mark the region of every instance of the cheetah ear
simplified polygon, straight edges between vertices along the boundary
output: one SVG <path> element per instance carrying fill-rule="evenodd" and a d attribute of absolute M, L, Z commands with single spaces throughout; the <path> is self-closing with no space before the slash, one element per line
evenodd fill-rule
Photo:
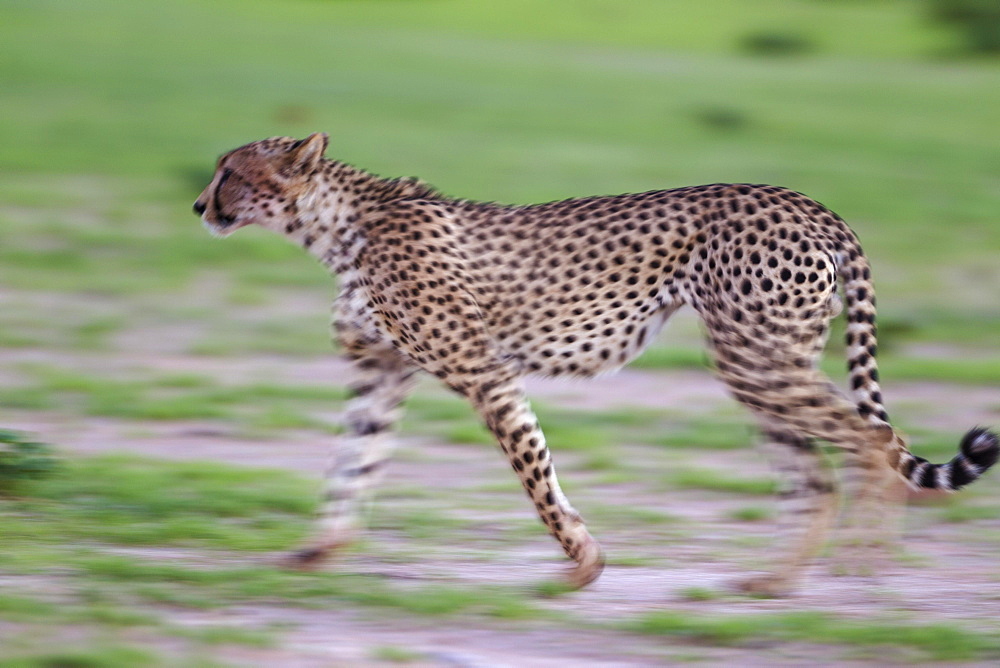
<path fill-rule="evenodd" d="M 317 167 L 328 145 L 329 138 L 326 133 L 313 133 L 308 137 L 293 144 L 291 150 L 291 160 L 294 168 L 303 172 L 311 172 Z"/>

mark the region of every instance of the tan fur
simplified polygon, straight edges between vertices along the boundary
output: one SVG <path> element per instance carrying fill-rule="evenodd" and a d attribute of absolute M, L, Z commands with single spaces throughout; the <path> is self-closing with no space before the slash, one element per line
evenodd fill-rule
<path fill-rule="evenodd" d="M 418 369 L 434 375 L 471 402 L 495 436 L 546 526 L 577 565 L 570 582 L 581 587 L 597 577 L 604 563 L 601 549 L 559 487 L 545 438 L 525 398 L 522 379 L 525 374 L 591 376 L 619 368 L 641 353 L 675 309 L 690 305 L 703 319 L 718 378 L 758 417 L 770 442 L 783 453 L 776 462 L 793 483 L 785 497 L 802 502 L 803 530 L 774 574 L 748 582 L 747 589 L 773 593 L 785 590 L 822 543 L 836 507 L 833 479 L 824 472 L 813 439 L 827 440 L 848 452 L 848 464 L 862 470 L 860 497 L 875 499 L 888 471 L 916 485 L 970 482 L 995 460 L 995 435 L 975 432 L 947 470 L 913 457 L 888 423 L 875 368 L 875 308 L 869 268 L 855 235 L 838 216 L 801 194 L 773 186 L 718 184 L 619 196 L 584 198 L 531 206 L 509 206 L 452 199 L 413 179 L 384 180 L 339 162 L 325 160 L 326 134 L 305 139 L 273 138 L 244 146 L 220 158 L 214 178 L 194 206 L 209 230 L 221 236 L 252 222 L 290 237 L 339 275 L 341 292 L 335 307 L 335 333 L 357 371 L 346 429 L 328 476 L 327 499 L 317 536 L 296 560 L 312 562 L 353 537 L 359 514 L 390 451 L 387 436 Z M 843 287 L 853 402 L 842 396 L 816 367 L 832 317 L 842 310 L 837 285 Z"/>

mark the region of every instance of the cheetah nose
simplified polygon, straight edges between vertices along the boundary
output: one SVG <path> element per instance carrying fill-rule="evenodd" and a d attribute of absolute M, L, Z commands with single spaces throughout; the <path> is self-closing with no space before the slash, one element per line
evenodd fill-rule
<path fill-rule="evenodd" d="M 196 214 L 200 216 L 204 213 L 207 207 L 206 204 L 199 201 L 196 201 L 193 206 L 193 209 Z"/>

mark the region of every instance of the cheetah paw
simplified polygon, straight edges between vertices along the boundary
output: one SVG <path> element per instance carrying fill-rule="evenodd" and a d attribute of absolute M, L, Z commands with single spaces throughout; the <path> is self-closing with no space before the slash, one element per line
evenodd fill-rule
<path fill-rule="evenodd" d="M 332 550 L 328 548 L 312 547 L 306 547 L 281 556 L 279 559 L 279 566 L 286 569 L 306 571 L 315 570 L 331 557 Z"/>
<path fill-rule="evenodd" d="M 771 598 L 778 598 L 788 596 L 792 589 L 792 584 L 789 579 L 773 574 L 767 574 L 754 576 L 740 580 L 735 583 L 735 588 L 741 593 L 753 596 L 757 596 Z"/>
<path fill-rule="evenodd" d="M 596 580 L 604 570 L 605 562 L 603 551 L 595 544 L 594 548 L 591 553 L 579 562 L 577 566 L 570 570 L 567 576 L 567 584 L 574 589 L 579 589 L 584 587 Z"/>

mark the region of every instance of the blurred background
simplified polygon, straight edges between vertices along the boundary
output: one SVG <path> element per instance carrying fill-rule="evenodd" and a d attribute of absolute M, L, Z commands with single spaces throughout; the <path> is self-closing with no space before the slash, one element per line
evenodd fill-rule
<path fill-rule="evenodd" d="M 718 182 L 772 183 L 802 191 L 838 212 L 859 234 L 876 270 L 884 386 L 890 410 L 926 457 L 950 457 L 959 434 L 976 422 L 1000 422 L 1000 10 L 994 0 L 544 0 L 266 0 L 168 0 L 157 2 L 1 0 L 0 10 L 0 398 L 0 604 L 0 665 L 207 663 L 303 665 L 515 660 L 495 649 L 516 638 L 521 663 L 546 656 L 572 661 L 740 661 L 748 638 L 765 636 L 804 662 L 839 651 L 955 659 L 1000 657 L 995 629 L 1000 531 L 996 477 L 964 495 L 917 509 L 908 540 L 931 551 L 894 559 L 895 589 L 926 570 L 939 574 L 940 591 L 922 581 L 927 600 L 872 601 L 864 625 L 849 621 L 858 592 L 821 588 L 794 604 L 748 602 L 721 594 L 722 577 L 757 567 L 773 531 L 772 480 L 747 445 L 753 438 L 746 419 L 706 374 L 697 323 L 682 313 L 632 371 L 585 386 L 538 383 L 538 406 L 571 497 L 612 551 L 609 573 L 589 592 L 539 601 L 528 580 L 557 575 L 560 560 L 471 410 L 428 383 L 411 403 L 400 458 L 369 538 L 334 569 L 313 575 L 284 574 L 265 559 L 304 536 L 343 396 L 344 368 L 331 358 L 327 322 L 334 284 L 318 264 L 264 230 L 248 229 L 223 242 L 209 237 L 190 210 L 220 153 L 265 136 L 330 133 L 329 155 L 386 176 L 416 175 L 455 197 L 523 203 Z M 439 613 L 480 641 L 448 639 L 424 625 Z M 842 379 L 842 346 L 834 334 L 827 370 Z M 442 486 L 436 470 L 461 461 L 461 481 Z M 907 635 L 911 613 L 934 629 Z M 596 626 L 586 639 L 573 629 L 584 618 Z M 735 458 L 744 474 L 727 476 L 723 462 Z M 53 648 L 51 638 L 74 638 L 74 649 Z M 961 600 L 985 596 L 967 615 Z M 967 568 L 947 571 L 957 553 Z"/>

